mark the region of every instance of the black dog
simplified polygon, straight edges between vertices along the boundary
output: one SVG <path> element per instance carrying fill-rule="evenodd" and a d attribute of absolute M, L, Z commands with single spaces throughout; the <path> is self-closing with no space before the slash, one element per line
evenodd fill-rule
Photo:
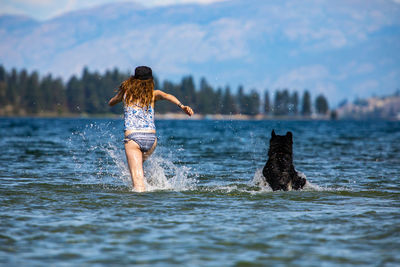
<path fill-rule="evenodd" d="M 266 181 L 274 191 L 278 190 L 282 190 L 287 191 L 293 189 L 297 190 L 302 189 L 306 182 L 306 179 L 299 176 L 294 167 L 293 162 L 293 157 L 292 144 L 293 146 L 292 133 L 288 131 L 285 136 L 280 136 L 275 134 L 274 129 L 271 134 L 270 145 L 268 153 L 269 158 L 266 164 L 263 169 L 263 175 Z"/>

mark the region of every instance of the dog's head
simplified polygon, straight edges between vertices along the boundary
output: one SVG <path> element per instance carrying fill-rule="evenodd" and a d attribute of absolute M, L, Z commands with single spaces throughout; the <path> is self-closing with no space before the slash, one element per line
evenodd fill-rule
<path fill-rule="evenodd" d="M 281 154 L 288 154 L 292 157 L 292 153 L 293 139 L 292 134 L 289 130 L 284 136 L 276 135 L 274 130 L 272 130 L 271 134 L 270 145 L 268 155 L 280 153 Z"/>
<path fill-rule="evenodd" d="M 293 162 L 292 149 L 293 141 L 291 132 L 287 132 L 285 136 L 276 135 L 273 129 L 271 134 L 270 145 L 268 153 L 269 157 L 269 162 L 271 163 L 269 167 L 269 175 L 274 177 L 267 177 L 268 181 L 273 190 L 285 190 L 283 191 L 291 190 L 292 185 L 291 172 L 293 168 Z"/>

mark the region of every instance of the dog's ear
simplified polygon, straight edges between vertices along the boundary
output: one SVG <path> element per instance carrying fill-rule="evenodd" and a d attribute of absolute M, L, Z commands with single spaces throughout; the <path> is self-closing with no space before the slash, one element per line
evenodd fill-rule
<path fill-rule="evenodd" d="M 272 130 L 271 135 L 271 137 L 275 137 L 276 135 L 274 130 Z"/>
<path fill-rule="evenodd" d="M 292 139 L 292 132 L 288 131 L 290 132 L 287 132 L 286 137 L 288 137 L 291 141 Z"/>

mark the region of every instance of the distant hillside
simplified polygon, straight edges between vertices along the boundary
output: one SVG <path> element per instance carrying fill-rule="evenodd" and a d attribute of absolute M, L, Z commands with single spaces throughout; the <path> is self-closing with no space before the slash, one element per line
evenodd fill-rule
<path fill-rule="evenodd" d="M 249 17 L 257 11 L 257 5 L 247 5 L 247 1 L 236 1 L 236 4 L 230 3 L 219 3 L 208 5 L 183 5 L 149 8 L 132 3 L 115 3 L 67 13 L 50 20 L 39 22 L 23 16 L 0 16 L 0 63 L 7 67 L 27 68 L 31 70 L 38 70 L 43 73 L 49 72 L 67 78 L 74 74 L 79 74 L 85 66 L 101 71 L 114 68 L 132 68 L 136 65 L 144 64 L 150 65 L 156 69 L 168 68 L 171 73 L 171 62 L 181 58 L 181 69 L 186 65 L 190 54 L 191 60 L 197 63 L 215 59 L 234 58 L 243 55 L 242 47 L 244 41 L 235 31 L 247 26 L 232 20 L 242 17 Z"/>
<path fill-rule="evenodd" d="M 314 95 L 325 94 L 334 107 L 341 99 L 357 96 L 365 97 L 375 93 L 381 95 L 391 93 L 399 84 L 400 55 L 398 49 L 400 26 L 400 5 L 393 1 L 300 1 L 230 0 L 207 4 L 189 4 L 147 7 L 136 4 L 132 1 L 122 3 L 118 1 L 108 4 L 62 14 L 49 20 L 39 21 L 28 17 L 4 15 L 0 17 L 0 64 L 8 69 L 25 69 L 68 79 L 74 74 L 79 76 L 84 68 L 102 73 L 114 68 L 131 73 L 134 67 L 140 65 L 150 65 L 159 79 L 177 82 L 186 75 L 192 75 L 197 85 L 203 76 L 215 87 L 231 86 L 236 90 L 241 84 L 249 93 L 253 88 L 261 95 L 266 88 L 271 92 L 288 88 L 302 92 L 308 90 Z"/>
<path fill-rule="evenodd" d="M 373 97 L 366 99 L 359 99 L 351 103 L 343 103 L 337 110 L 337 114 L 339 118 L 344 119 L 383 119 L 400 120 L 400 90 L 397 93 L 391 96 L 383 97 Z"/>

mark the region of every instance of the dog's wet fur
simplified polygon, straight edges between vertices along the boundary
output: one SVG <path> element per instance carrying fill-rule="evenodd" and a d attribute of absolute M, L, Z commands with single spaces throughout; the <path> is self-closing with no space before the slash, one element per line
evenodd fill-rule
<path fill-rule="evenodd" d="M 268 154 L 268 160 L 263 169 L 263 175 L 265 179 L 265 184 L 268 183 L 271 188 L 275 191 L 279 190 L 288 191 L 293 189 L 296 190 L 302 189 L 306 183 L 306 179 L 300 176 L 295 169 L 293 163 L 293 150 L 292 152 L 293 141 L 292 132 L 287 132 L 285 136 L 276 135 L 274 130 L 272 130 L 271 135 L 270 144 Z"/>

